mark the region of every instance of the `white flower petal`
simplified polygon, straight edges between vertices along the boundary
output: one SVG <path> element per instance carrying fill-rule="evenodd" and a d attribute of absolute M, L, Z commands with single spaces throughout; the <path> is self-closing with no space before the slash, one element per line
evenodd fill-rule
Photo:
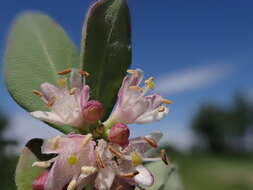
<path fill-rule="evenodd" d="M 65 122 L 55 113 L 51 112 L 39 111 L 34 111 L 36 112 L 31 112 L 31 115 L 36 118 L 41 120 L 55 124 L 61 125 L 65 125 Z"/>
<path fill-rule="evenodd" d="M 136 119 L 135 123 L 140 124 L 148 123 L 161 120 L 162 119 L 166 116 L 168 115 L 169 110 L 166 106 L 165 109 L 163 112 L 155 111 L 150 112 L 150 113 L 148 112 L 142 115 L 138 118 Z"/>
<path fill-rule="evenodd" d="M 82 78 L 80 74 L 77 69 L 73 68 L 71 74 L 70 78 L 70 82 L 71 88 L 77 88 L 81 90 L 83 85 L 82 80 Z"/>
<path fill-rule="evenodd" d="M 95 187 L 100 190 L 109 190 L 111 187 L 113 183 L 115 176 L 115 171 L 114 173 L 113 169 L 109 168 L 103 168 L 105 169 L 100 169 L 100 170 L 97 177 L 95 181 Z"/>
<path fill-rule="evenodd" d="M 42 83 L 41 85 L 41 89 L 43 93 L 45 98 L 47 99 L 45 100 L 49 100 L 53 97 L 58 97 L 62 92 L 62 90 L 55 86 L 49 83 Z"/>
<path fill-rule="evenodd" d="M 134 180 L 137 184 L 145 186 L 149 186 L 153 185 L 154 181 L 154 178 L 151 172 L 143 166 L 141 165 L 139 166 L 138 167 L 137 165 L 136 170 L 140 173 L 134 177 Z"/>

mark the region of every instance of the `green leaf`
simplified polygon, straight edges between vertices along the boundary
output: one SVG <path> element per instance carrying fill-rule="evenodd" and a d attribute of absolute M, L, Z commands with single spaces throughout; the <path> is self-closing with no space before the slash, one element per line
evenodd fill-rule
<path fill-rule="evenodd" d="M 179 175 L 177 171 L 177 168 L 173 165 L 167 166 L 162 162 L 153 162 L 146 165 L 146 167 L 153 173 L 155 180 L 155 182 L 153 186 L 145 189 L 149 190 L 183 190 Z"/>
<path fill-rule="evenodd" d="M 93 5 L 90 9 L 83 30 L 83 37 L 81 49 L 81 60 L 82 68 L 92 74 L 86 79 L 92 90 L 91 95 L 92 99 L 98 100 L 103 103 L 105 110 L 104 120 L 109 115 L 116 101 L 118 90 L 125 75 L 127 70 L 131 64 L 131 39 L 130 16 L 128 5 L 125 0 L 100 0 Z"/>
<path fill-rule="evenodd" d="M 30 92 L 34 89 L 39 89 L 41 83 L 48 82 L 56 85 L 59 77 L 56 73 L 67 68 L 71 68 L 73 67 L 78 68 L 80 62 L 78 53 L 74 45 L 62 28 L 58 25 L 50 18 L 44 14 L 33 12 L 28 12 L 18 16 L 14 23 L 9 36 L 6 52 L 4 60 L 5 64 L 4 71 L 5 79 L 7 87 L 12 97 L 25 109 L 30 112 L 37 110 L 45 110 L 47 109 L 41 100 Z M 72 128 L 67 127 L 52 126 L 66 133 L 72 131 Z"/>
<path fill-rule="evenodd" d="M 36 167 L 32 167 L 32 164 L 36 161 L 38 161 L 38 159 L 28 147 L 25 147 L 22 152 L 20 156 L 16 170 L 15 178 L 15 182 L 18 190 L 33 190 L 32 185 L 33 181 L 44 171 L 44 169 Z M 36 147 L 39 148 L 41 147 Z"/>

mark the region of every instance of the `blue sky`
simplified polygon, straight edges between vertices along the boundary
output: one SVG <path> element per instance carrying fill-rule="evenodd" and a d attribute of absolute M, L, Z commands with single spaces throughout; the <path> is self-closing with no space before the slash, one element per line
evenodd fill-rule
<path fill-rule="evenodd" d="M 200 105 L 206 102 L 215 102 L 221 105 L 225 105 L 230 103 L 234 94 L 239 91 L 244 92 L 249 98 L 253 100 L 253 78 L 252 74 L 253 68 L 253 1 L 249 0 L 240 1 L 236 0 L 158 0 L 154 1 L 148 0 L 129 0 L 130 9 L 132 14 L 133 68 L 142 68 L 148 76 L 153 75 L 156 80 L 157 89 L 162 95 L 174 101 L 170 108 L 171 113 L 165 120 L 145 126 L 132 126 L 133 133 L 137 135 L 156 130 L 162 130 L 165 134 L 165 140 L 171 143 L 175 143 L 182 148 L 193 140 L 189 128 L 190 120 Z M 53 17 L 67 32 L 78 47 L 81 36 L 81 27 L 89 5 L 95 1 L 85 0 L 68 1 L 64 0 L 45 0 L 41 1 L 27 0 L 2 0 L 0 8 L 0 52 L 1 58 L 4 51 L 6 35 L 12 20 L 19 13 L 26 10 L 38 10 L 46 13 Z M 0 108 L 13 118 L 12 126 L 8 132 L 7 136 L 16 136 L 24 141 L 35 136 L 56 134 L 56 132 L 30 118 L 9 96 L 4 87 L 3 81 L 1 76 L 0 85 Z"/>

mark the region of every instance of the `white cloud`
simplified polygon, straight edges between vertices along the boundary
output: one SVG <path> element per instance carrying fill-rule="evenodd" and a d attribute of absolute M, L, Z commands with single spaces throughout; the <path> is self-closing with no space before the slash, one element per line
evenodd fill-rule
<path fill-rule="evenodd" d="M 5 134 L 5 138 L 15 139 L 20 143 L 16 148 L 15 146 L 14 151 L 20 152 L 24 146 L 27 142 L 28 141 L 33 138 L 46 138 L 50 137 L 61 134 L 56 130 L 37 120 L 33 119 L 28 113 L 23 113 L 23 112 L 12 116 L 10 119 L 10 123 L 9 124 L 8 129 Z"/>
<path fill-rule="evenodd" d="M 231 70 L 231 65 L 224 64 L 220 63 L 222 64 L 210 64 L 203 66 L 192 68 L 187 69 L 180 71 L 166 74 L 157 79 L 156 85 L 157 84 L 156 88 L 159 92 L 168 94 L 172 94 L 188 90 L 204 87 L 207 85 L 212 83 L 223 78 L 229 74 Z"/>

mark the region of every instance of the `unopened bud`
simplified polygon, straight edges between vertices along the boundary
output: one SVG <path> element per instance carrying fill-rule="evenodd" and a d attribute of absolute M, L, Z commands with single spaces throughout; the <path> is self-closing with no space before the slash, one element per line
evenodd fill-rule
<path fill-rule="evenodd" d="M 103 116 L 104 110 L 102 103 L 99 102 L 94 100 L 90 100 L 92 101 L 88 101 L 82 109 L 82 112 L 85 120 L 89 122 L 95 122 L 99 120 Z"/>
<path fill-rule="evenodd" d="M 117 144 L 121 146 L 127 146 L 129 142 L 129 140 L 130 132 L 128 126 L 122 123 L 118 123 L 116 124 L 110 129 L 109 136 L 109 140 L 113 143 Z"/>
<path fill-rule="evenodd" d="M 48 173 L 49 173 L 47 169 L 45 172 L 44 172 L 33 181 L 32 186 L 33 190 L 45 190 L 45 186 L 44 188 L 46 182 L 48 178 Z"/>

